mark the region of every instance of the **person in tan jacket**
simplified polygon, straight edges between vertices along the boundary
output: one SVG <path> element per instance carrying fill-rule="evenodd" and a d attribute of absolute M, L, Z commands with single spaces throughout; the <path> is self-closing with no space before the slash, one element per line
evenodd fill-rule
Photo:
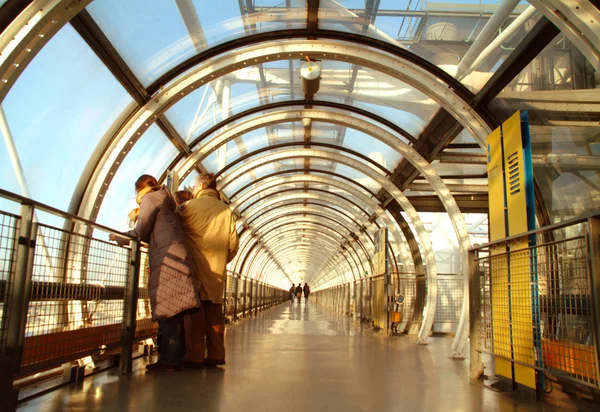
<path fill-rule="evenodd" d="M 196 283 L 202 304 L 201 310 L 197 313 L 185 315 L 184 319 L 186 338 L 186 351 L 184 366 L 191 367 L 225 365 L 224 328 L 223 308 L 224 282 L 226 266 L 236 255 L 238 248 L 238 238 L 234 217 L 230 208 L 220 200 L 220 196 L 216 188 L 216 180 L 214 174 L 200 174 L 197 179 L 194 191 L 194 198 L 179 206 L 177 210 L 186 238 L 188 248 L 195 263 Z"/>

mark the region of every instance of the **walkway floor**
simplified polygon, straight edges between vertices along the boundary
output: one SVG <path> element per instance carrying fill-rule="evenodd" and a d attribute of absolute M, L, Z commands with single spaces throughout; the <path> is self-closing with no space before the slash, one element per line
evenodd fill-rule
<path fill-rule="evenodd" d="M 404 336 L 387 339 L 376 335 L 352 321 L 310 303 L 298 306 L 286 304 L 264 312 L 256 318 L 243 321 L 227 330 L 227 366 L 218 369 L 188 370 L 172 373 L 145 373 L 143 361 L 137 361 L 133 376 L 121 377 L 112 372 L 103 372 L 79 385 L 65 387 L 21 404 L 20 410 L 25 411 L 173 411 L 390 411 L 543 411 L 556 409 L 539 403 L 520 403 L 503 394 L 487 389 L 479 382 L 468 381 L 467 362 L 449 360 L 451 338 L 431 338 L 428 346 L 416 346 L 412 337 Z"/>

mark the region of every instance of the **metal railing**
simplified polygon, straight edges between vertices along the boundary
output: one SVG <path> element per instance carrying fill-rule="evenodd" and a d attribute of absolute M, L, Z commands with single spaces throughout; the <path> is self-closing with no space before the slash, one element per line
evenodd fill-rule
<path fill-rule="evenodd" d="M 224 301 L 224 313 L 226 321 L 231 322 L 284 302 L 289 299 L 289 292 L 284 290 L 230 271 L 227 272 Z"/>
<path fill-rule="evenodd" d="M 381 329 L 389 329 L 392 325 L 394 332 L 401 333 L 406 332 L 416 334 L 422 322 L 425 297 L 425 278 L 424 274 L 408 273 L 390 273 L 390 284 L 389 296 L 386 290 L 385 279 L 383 275 L 364 278 L 357 280 L 352 284 L 342 284 L 323 290 L 314 293 L 318 303 L 340 313 L 354 316 L 364 322 L 369 323 Z M 391 311 L 399 313 L 399 319 L 391 319 Z M 402 301 L 398 304 L 394 303 L 398 300 Z M 455 309 L 447 309 L 451 312 Z"/>
<path fill-rule="evenodd" d="M 341 314 L 348 315 L 350 314 L 350 283 L 339 285 L 312 293 L 310 294 L 314 296 L 315 303 L 321 305 Z"/>
<path fill-rule="evenodd" d="M 599 359 L 599 320 L 600 252 L 600 214 L 592 217 L 576 219 L 470 249 L 469 268 L 471 358 L 471 377 L 477 377 L 483 372 L 482 353 L 527 367 L 555 378 L 565 379 L 596 388 L 600 386 Z"/>
<path fill-rule="evenodd" d="M 433 333 L 452 333 L 456 332 L 460 318 L 463 302 L 463 295 L 464 291 L 463 282 L 464 278 L 462 274 L 438 274 L 437 280 L 438 288 L 437 301 L 435 317 L 433 329 Z"/>
<path fill-rule="evenodd" d="M 131 372 L 133 345 L 157 334 L 157 325 L 152 322 L 148 288 L 148 256 L 144 246 L 136 239 L 107 227 L 70 214 L 21 196 L 0 189 L 0 196 L 20 206 L 20 215 L 0 211 L 0 402 L 1 410 L 13 410 L 16 406 L 19 391 L 13 387 L 16 379 L 66 364 L 90 356 L 95 358 L 119 353 L 121 373 Z M 226 279 L 224 312 L 234 318 L 253 313 L 287 299 L 287 292 L 230 272 Z M 63 229 L 37 222 L 36 214 L 44 212 L 63 223 Z M 130 247 L 122 247 L 107 240 L 110 233 L 130 239 Z"/>
<path fill-rule="evenodd" d="M 156 334 L 156 328 L 151 321 L 147 303 L 148 291 L 137 287 L 142 281 L 145 286 L 145 271 L 140 271 L 143 251 L 137 240 L 109 228 L 0 189 L 0 196 L 20 205 L 20 216 L 0 212 L 1 231 L 0 240 L 1 261 L 0 298 L 2 317 L 0 325 L 0 402 L 6 410 L 15 408 L 18 392 L 12 388 L 15 379 L 86 357 L 112 351 L 121 352 L 120 367 L 123 372 L 130 372 L 134 341 Z M 65 225 L 62 229 L 37 222 L 36 215 L 41 211 L 62 219 Z M 106 240 L 109 232 L 131 239 L 131 248 L 123 248 Z M 138 296 L 143 304 L 137 305 Z"/>

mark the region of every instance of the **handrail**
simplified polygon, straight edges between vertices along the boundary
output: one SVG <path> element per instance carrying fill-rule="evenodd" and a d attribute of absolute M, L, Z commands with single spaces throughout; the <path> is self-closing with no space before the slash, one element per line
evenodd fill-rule
<path fill-rule="evenodd" d="M 61 210 L 21 195 L 16 194 L 0 188 L 0 197 L 10 200 L 23 205 L 31 205 L 38 209 L 51 214 L 74 221 L 80 222 L 92 227 L 133 240 L 137 240 L 137 238 L 128 234 L 90 220 Z"/>
<path fill-rule="evenodd" d="M 494 241 L 483 244 L 479 244 L 468 249 L 470 251 L 474 251 L 491 247 L 492 246 L 504 243 L 508 241 L 521 239 L 521 238 L 546 232 L 553 231 L 578 224 L 587 222 L 591 218 L 600 217 L 600 213 L 596 212 L 590 212 L 578 217 L 561 222 L 552 225 L 546 226 L 525 232 L 507 237 Z"/>

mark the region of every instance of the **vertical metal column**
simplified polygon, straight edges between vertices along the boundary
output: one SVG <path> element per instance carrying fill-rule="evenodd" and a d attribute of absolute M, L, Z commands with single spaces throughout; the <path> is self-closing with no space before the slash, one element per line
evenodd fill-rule
<path fill-rule="evenodd" d="M 234 302 L 234 310 L 233 319 L 235 320 L 239 317 L 237 316 L 238 310 L 238 302 L 239 294 L 238 296 L 239 290 L 239 283 L 241 280 L 241 276 L 240 278 L 236 278 L 235 292 L 234 297 L 235 295 Z"/>
<path fill-rule="evenodd" d="M 19 389 L 13 389 L 13 379 L 20 369 L 29 302 L 31 294 L 33 264 L 37 226 L 34 222 L 34 206 L 23 204 L 21 208 L 21 219 L 18 238 L 17 238 L 15 266 L 11 281 L 7 288 L 8 295 L 5 301 L 4 314 L 5 346 L 0 354 L 0 409 L 4 411 L 16 411 Z"/>
<path fill-rule="evenodd" d="M 127 374 L 132 372 L 132 364 L 133 346 L 136 329 L 136 321 L 139 281 L 141 253 L 140 244 L 138 240 L 131 242 L 130 263 L 130 267 L 127 288 L 127 294 L 124 303 L 124 313 L 122 337 L 122 350 L 120 362 L 120 370 L 122 374 Z"/>
<path fill-rule="evenodd" d="M 481 319 L 481 289 L 479 277 L 477 269 L 477 251 L 468 251 L 468 258 L 469 309 L 470 319 L 470 326 L 469 330 L 470 342 L 470 354 L 469 377 L 472 379 L 478 379 L 483 373 L 484 368 L 481 358 L 481 353 L 476 350 L 480 347 Z"/>
<path fill-rule="evenodd" d="M 243 316 L 245 316 L 247 311 L 247 304 L 248 284 L 248 280 L 246 279 L 244 279 L 243 284 L 244 284 L 243 291 L 243 313 L 242 311 Z"/>
<path fill-rule="evenodd" d="M 589 219 L 590 240 L 589 245 L 590 273 L 591 283 L 592 315 L 596 353 L 596 376 L 600 376 L 600 290 L 600 217 L 594 216 Z"/>

